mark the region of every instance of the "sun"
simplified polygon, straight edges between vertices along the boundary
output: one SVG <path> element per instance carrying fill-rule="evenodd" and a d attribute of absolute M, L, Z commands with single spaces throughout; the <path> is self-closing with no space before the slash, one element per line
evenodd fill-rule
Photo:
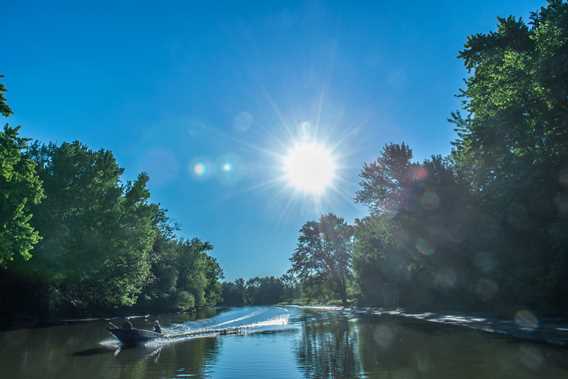
<path fill-rule="evenodd" d="M 325 145 L 312 141 L 302 141 L 294 144 L 285 154 L 283 160 L 283 169 L 286 182 L 294 188 L 309 195 L 320 196 L 332 185 L 336 175 L 336 161 L 331 151 Z"/>

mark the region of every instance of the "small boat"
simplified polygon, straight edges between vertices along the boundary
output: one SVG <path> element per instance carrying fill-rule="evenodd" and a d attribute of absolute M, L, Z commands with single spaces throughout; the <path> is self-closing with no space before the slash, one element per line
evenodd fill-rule
<path fill-rule="evenodd" d="M 132 328 L 122 328 L 117 326 L 111 323 L 106 329 L 119 339 L 121 343 L 125 346 L 133 346 L 138 345 L 151 340 L 163 337 L 163 335 L 154 331 L 142 329 Z"/>
<path fill-rule="evenodd" d="M 110 322 L 106 329 L 119 339 L 123 346 L 130 347 L 142 344 L 148 341 L 160 338 L 170 340 L 178 338 L 203 336 L 201 337 L 223 335 L 237 335 L 245 333 L 245 328 L 241 327 L 215 328 L 208 328 L 196 329 L 176 334 L 165 334 L 154 331 L 143 329 L 138 329 L 128 325 L 120 327 Z"/>

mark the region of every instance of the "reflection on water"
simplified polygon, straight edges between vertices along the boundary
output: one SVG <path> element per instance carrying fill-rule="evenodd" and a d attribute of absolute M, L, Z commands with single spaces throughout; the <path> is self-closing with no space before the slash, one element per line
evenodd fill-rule
<path fill-rule="evenodd" d="M 568 350 L 544 345 L 538 345 L 490 335 L 462 328 L 447 326 L 431 325 L 413 320 L 396 321 L 362 316 L 355 318 L 335 312 L 310 316 L 306 313 L 303 334 L 297 350 L 298 361 L 307 377 L 316 378 L 327 377 L 398 378 L 402 379 L 429 378 L 568 378 Z"/>
<path fill-rule="evenodd" d="M 200 321 L 192 321 L 186 316 L 160 316 L 163 325 L 170 331 L 184 331 L 197 328 L 246 326 L 249 333 L 242 336 L 220 336 L 186 339 L 165 343 L 150 343 L 143 347 L 116 351 L 116 342 L 104 328 L 104 323 L 97 323 L 36 329 L 27 329 L 0 333 L 0 378 L 173 378 L 178 377 L 257 378 L 381 378 L 398 379 L 431 378 L 568 378 L 568 350 L 510 340 L 456 327 L 432 325 L 417 321 L 397 321 L 352 314 L 335 310 L 304 310 L 293 307 L 251 307 L 229 310 Z M 152 320 L 136 322 L 137 326 L 150 328 Z"/>
<path fill-rule="evenodd" d="M 333 377 L 341 378 L 354 376 L 360 371 L 356 361 L 357 337 L 350 325 L 349 319 L 334 312 L 323 312 L 313 313 L 307 312 L 303 318 L 303 332 L 296 349 L 299 366 L 302 370 L 306 377 L 320 378 Z"/>

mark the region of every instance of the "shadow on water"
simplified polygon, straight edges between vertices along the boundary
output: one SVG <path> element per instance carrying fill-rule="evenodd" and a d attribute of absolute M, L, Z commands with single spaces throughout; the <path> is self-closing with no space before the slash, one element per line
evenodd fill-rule
<path fill-rule="evenodd" d="M 36 329 L 23 329 L 0 333 L 0 378 L 59 378 L 63 379 L 80 378 L 145 378 L 194 376 L 201 377 L 207 376 L 207 370 L 215 361 L 220 345 L 218 339 L 204 338 L 183 341 L 170 345 L 157 345 L 116 350 L 119 346 L 105 329 L 106 322 L 94 323 Z M 178 322 L 184 322 L 186 318 L 175 316 L 172 320 Z M 139 322 L 137 326 L 146 327 L 145 323 Z M 168 315 L 161 318 L 166 320 Z"/>
<path fill-rule="evenodd" d="M 301 321 L 303 325 L 303 332 L 296 349 L 296 353 L 299 367 L 308 378 L 327 378 L 331 377 L 338 378 L 353 377 L 358 370 L 355 351 L 357 343 L 357 339 L 350 327 L 349 319 L 339 314 L 328 312 L 306 312 L 304 317 Z"/>
<path fill-rule="evenodd" d="M 105 354 L 112 353 L 117 349 L 113 349 L 104 347 L 98 347 L 96 348 L 91 348 L 78 351 L 72 353 L 71 355 L 74 356 L 91 356 L 99 354 Z"/>
<path fill-rule="evenodd" d="M 468 329 L 407 320 L 391 319 L 334 310 L 320 311 L 290 307 L 258 307 L 234 309 L 200 321 L 187 320 L 161 315 L 160 319 L 167 328 L 183 331 L 188 328 L 250 326 L 250 334 L 180 339 L 172 343 L 149 343 L 140 347 L 121 349 L 105 329 L 105 323 L 100 323 L 0 332 L 0 378 L 55 378 L 60 379 L 83 378 L 160 378 L 189 377 L 240 378 L 259 377 L 282 378 L 355 378 L 399 379 L 510 378 L 568 378 L 568 350 L 544 345 L 525 343 Z M 151 320 L 147 323 L 140 321 L 136 327 L 151 328 Z"/>

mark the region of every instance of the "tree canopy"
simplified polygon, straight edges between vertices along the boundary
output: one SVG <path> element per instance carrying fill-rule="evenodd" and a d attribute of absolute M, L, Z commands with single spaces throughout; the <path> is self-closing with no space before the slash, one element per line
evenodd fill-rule
<path fill-rule="evenodd" d="M 19 127 L 10 127 L 7 123 L 0 133 L 0 267 L 5 266 L 17 256 L 27 260 L 31 259 L 33 247 L 39 242 L 41 238 L 38 232 L 31 224 L 32 216 L 31 207 L 43 200 L 44 194 L 41 181 L 36 172 L 35 164 L 28 154 L 28 139 L 19 136 Z M 11 114 L 11 110 L 6 102 L 4 95 L 5 89 L 4 85 L 0 82 L 0 114 L 7 117 Z"/>
<path fill-rule="evenodd" d="M 427 310 L 440 309 L 463 309 L 510 314 L 520 308 L 542 313 L 561 313 L 568 309 L 563 299 L 568 295 L 568 111 L 568 2 L 559 0 L 550 0 L 546 5 L 532 14 L 528 22 L 514 17 L 498 18 L 496 30 L 469 36 L 459 56 L 469 73 L 460 95 L 463 108 L 449 117 L 457 133 L 450 156 L 434 156 L 421 162 L 413 160 L 412 149 L 404 143 L 385 145 L 374 161 L 364 164 L 360 174 L 360 186 L 354 201 L 368 206 L 370 215 L 355 222 L 353 250 L 353 288 L 361 303 Z M 293 271 L 303 280 L 325 277 L 329 263 L 321 257 L 324 250 L 318 222 L 308 222 L 300 232 L 298 247 L 292 256 Z"/>
<path fill-rule="evenodd" d="M 6 125 L 0 135 L 0 287 L 8 290 L 2 300 L 2 308 L 17 312 L 29 312 L 31 316 L 50 317 L 54 314 L 78 314 L 104 312 L 135 306 L 163 310 L 186 310 L 213 305 L 220 302 L 222 271 L 216 260 L 209 255 L 214 246 L 197 238 L 189 241 L 178 239 L 164 209 L 151 201 L 147 174 L 141 173 L 132 181 L 123 181 L 124 170 L 119 165 L 111 151 L 102 149 L 95 151 L 78 141 L 58 145 L 36 142 L 30 145 L 28 139 L 19 136 L 19 129 Z M 12 112 L 4 100 L 4 86 L 0 86 L 0 112 L 7 117 Z"/>
<path fill-rule="evenodd" d="M 292 264 L 290 271 L 301 282 L 308 285 L 325 285 L 347 305 L 348 296 L 347 292 L 349 279 L 351 274 L 351 261 L 353 228 L 341 218 L 333 214 L 322 215 L 319 221 L 309 221 L 301 227 L 297 246 L 290 260 Z"/>

